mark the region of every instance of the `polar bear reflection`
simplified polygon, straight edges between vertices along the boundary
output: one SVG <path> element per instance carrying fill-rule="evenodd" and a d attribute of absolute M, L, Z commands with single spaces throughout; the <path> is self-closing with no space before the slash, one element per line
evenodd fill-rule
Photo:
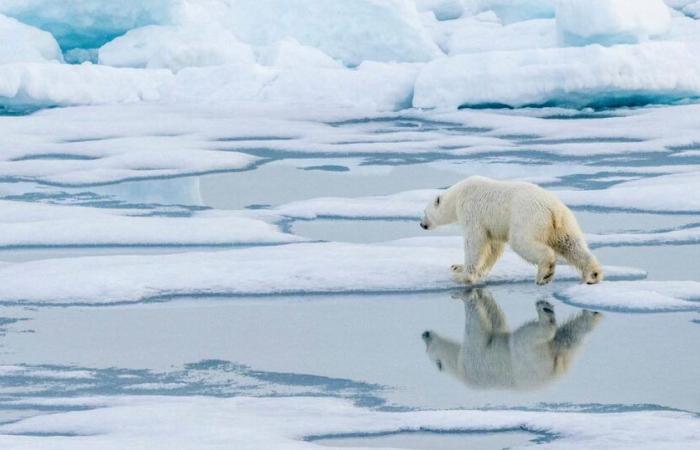
<path fill-rule="evenodd" d="M 561 326 L 557 326 L 552 305 L 546 301 L 538 301 L 536 305 L 538 319 L 524 324 L 512 333 L 507 328 L 503 313 L 487 289 L 474 289 L 459 296 L 464 300 L 466 321 L 463 342 L 459 343 L 442 337 L 431 331 L 424 332 L 422 336 L 427 348 L 427 354 L 440 371 L 446 372 L 472 387 L 484 389 L 492 388 L 503 389 L 533 389 L 551 382 L 566 372 L 585 335 L 590 332 L 602 316 L 600 313 L 584 310 Z"/>

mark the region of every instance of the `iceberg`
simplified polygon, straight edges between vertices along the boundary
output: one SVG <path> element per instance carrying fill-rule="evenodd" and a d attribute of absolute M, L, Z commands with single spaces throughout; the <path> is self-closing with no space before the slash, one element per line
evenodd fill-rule
<path fill-rule="evenodd" d="M 419 108 L 455 108 L 465 106 L 506 106 L 513 107 L 532 106 L 607 107 L 648 103 L 666 103 L 700 96 L 700 49 L 696 45 L 677 42 L 653 42 L 641 44 L 606 47 L 595 45 L 583 47 L 557 48 L 514 51 L 502 51 L 460 55 L 437 59 L 425 65 L 419 74 L 415 85 L 413 106 Z"/>
<path fill-rule="evenodd" d="M 42 62 L 49 61 L 62 62 L 63 58 L 58 44 L 52 35 L 49 33 L 27 25 L 13 19 L 0 14 L 0 64 L 15 62 Z"/>
<path fill-rule="evenodd" d="M 671 13 L 663 0 L 557 0 L 556 11 L 556 22 L 560 41 L 562 45 L 586 45 L 595 43 L 607 45 L 644 42 L 653 37 L 665 34 L 669 29 L 671 21 Z"/>

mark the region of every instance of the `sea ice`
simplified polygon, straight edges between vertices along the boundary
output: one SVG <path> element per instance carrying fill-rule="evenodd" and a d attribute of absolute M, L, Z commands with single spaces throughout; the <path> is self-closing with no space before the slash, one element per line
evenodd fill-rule
<path fill-rule="evenodd" d="M 606 45 L 643 42 L 652 37 L 663 35 L 668 31 L 671 21 L 671 15 L 668 8 L 663 0 L 557 0 L 556 9 L 556 21 L 560 42 L 564 45 L 586 45 L 596 43 Z"/>
<path fill-rule="evenodd" d="M 621 311 L 648 312 L 655 312 L 700 309 L 700 283 L 695 281 L 643 281 L 627 281 L 607 282 L 594 286 L 574 286 L 559 292 L 557 296 L 572 304 L 595 309 L 603 309 Z"/>
<path fill-rule="evenodd" d="M 495 432 L 515 429 L 555 437 L 536 446 L 546 450 L 562 449 L 581 450 L 594 448 L 656 450 L 660 448 L 672 448 L 676 450 L 694 449 L 700 436 L 700 422 L 694 414 L 688 412 L 645 410 L 605 413 L 507 410 L 442 410 L 387 412 L 358 407 L 347 400 L 312 397 L 280 397 L 264 398 L 244 397 L 224 398 L 196 396 L 114 396 L 32 399 L 4 403 L 8 407 L 32 407 L 42 412 L 0 426 L 0 446 L 17 450 L 84 450 L 98 448 L 105 450 L 132 448 L 196 450 L 253 449 L 316 449 L 320 447 L 308 438 L 351 434 L 358 435 L 432 430 L 436 432 Z"/>
<path fill-rule="evenodd" d="M 564 203 L 571 207 L 651 211 L 658 212 L 674 212 L 695 213 L 700 212 L 700 199 L 688 196 L 686 192 L 696 192 L 700 187 L 700 177 L 697 172 L 691 172 L 658 176 L 622 182 L 606 189 L 588 190 L 557 190 L 553 191 Z M 441 191 L 434 189 L 424 189 L 396 193 L 388 195 L 347 198 L 337 198 L 331 197 L 302 200 L 281 205 L 273 210 L 278 214 L 296 219 L 333 218 L 371 218 L 375 219 L 388 218 L 417 219 L 421 217 L 426 204 Z M 684 239 L 695 234 L 692 230 L 663 233 L 673 239 Z M 642 240 L 652 239 L 647 237 L 628 235 L 619 239 Z"/>
<path fill-rule="evenodd" d="M 275 244 L 298 242 L 304 239 L 280 232 L 278 227 L 259 220 L 246 217 L 241 214 L 218 211 L 202 211 L 194 213 L 191 217 L 174 217 L 140 216 L 143 211 L 123 209 L 116 210 L 10 201 L 0 201 L 0 247 L 113 246 L 231 246 L 249 244 Z"/>
<path fill-rule="evenodd" d="M 558 105 L 575 107 L 594 106 L 610 106 L 648 102 L 670 102 L 700 95 L 700 51 L 696 45 L 674 42 L 657 42 L 634 45 L 622 45 L 610 47 L 594 46 L 479 53 L 453 56 L 432 61 L 421 70 L 416 81 L 413 106 L 419 108 L 501 105 L 516 107 L 531 105 Z M 677 61 L 685 61 L 682 66 Z"/>
<path fill-rule="evenodd" d="M 662 212 L 700 212 L 700 197 L 687 193 L 696 192 L 700 189 L 700 175 L 697 171 L 667 175 L 624 182 L 602 191 L 580 191 L 570 190 L 557 192 L 561 199 L 570 206 L 610 208 Z"/>
<path fill-rule="evenodd" d="M 0 266 L 0 297 L 6 302 L 59 305 L 74 304 L 103 304 L 157 300 L 180 296 L 233 295 L 321 294 L 363 292 L 410 292 L 456 288 L 457 284 L 451 281 L 450 265 L 463 259 L 463 250 L 459 248 L 423 248 L 333 243 L 302 243 L 277 246 L 259 247 L 213 252 L 191 252 L 166 255 L 113 256 L 38 260 L 24 263 L 6 263 Z M 514 254 L 508 252 L 498 263 L 487 281 L 500 283 L 533 282 L 535 269 Z M 605 267 L 607 278 L 643 278 L 646 273 L 638 269 L 619 267 Z M 578 280 L 580 275 L 565 265 L 557 274 L 558 280 Z M 42 274 L 42 282 L 37 285 L 35 276 L 38 272 Z M 80 283 L 74 282 L 76 273 L 80 273 Z"/>

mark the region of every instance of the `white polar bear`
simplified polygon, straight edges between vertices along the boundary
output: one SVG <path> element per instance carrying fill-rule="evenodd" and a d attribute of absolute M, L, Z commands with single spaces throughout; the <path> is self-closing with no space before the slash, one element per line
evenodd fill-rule
<path fill-rule="evenodd" d="M 557 326 L 552 305 L 544 300 L 536 302 L 538 319 L 524 324 L 512 333 L 508 331 L 503 313 L 487 290 L 475 289 L 462 297 L 465 304 L 465 330 L 462 344 L 443 338 L 432 331 L 425 331 L 422 336 L 426 346 L 428 356 L 440 371 L 450 374 L 471 387 L 483 389 L 535 389 L 548 384 L 567 372 L 577 351 L 581 346 L 584 336 L 590 332 L 602 317 L 600 313 L 584 310 L 561 326 Z"/>
<path fill-rule="evenodd" d="M 445 224 L 458 223 L 462 226 L 464 234 L 465 261 L 463 265 L 457 264 L 452 266 L 453 277 L 457 282 L 474 284 L 487 275 L 502 253 L 506 242 L 524 259 L 538 266 L 536 282 L 541 285 L 549 282 L 553 279 L 557 254 L 581 272 L 583 281 L 593 285 L 603 279 L 603 271 L 595 256 L 591 254 L 574 215 L 555 195 L 531 183 L 500 181 L 478 176 L 472 176 L 454 185 L 438 196 L 426 207 L 424 217 L 420 224 L 423 229 L 431 229 Z"/>

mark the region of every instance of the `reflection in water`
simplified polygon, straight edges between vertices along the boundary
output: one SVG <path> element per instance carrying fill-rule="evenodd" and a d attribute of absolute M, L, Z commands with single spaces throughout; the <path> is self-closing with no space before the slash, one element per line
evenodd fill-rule
<path fill-rule="evenodd" d="M 508 330 L 503 312 L 487 289 L 471 289 L 460 295 L 465 305 L 465 326 L 463 342 L 459 343 L 442 337 L 432 331 L 425 331 L 422 336 L 427 348 L 427 354 L 440 371 L 444 371 L 462 381 L 469 386 L 480 389 L 532 389 L 540 387 L 556 379 L 567 371 L 577 350 L 581 347 L 584 336 L 590 332 L 603 315 L 599 313 L 584 310 L 563 324 L 557 325 L 552 304 L 543 300 L 536 302 L 538 319 L 525 323 L 512 333 Z"/>

